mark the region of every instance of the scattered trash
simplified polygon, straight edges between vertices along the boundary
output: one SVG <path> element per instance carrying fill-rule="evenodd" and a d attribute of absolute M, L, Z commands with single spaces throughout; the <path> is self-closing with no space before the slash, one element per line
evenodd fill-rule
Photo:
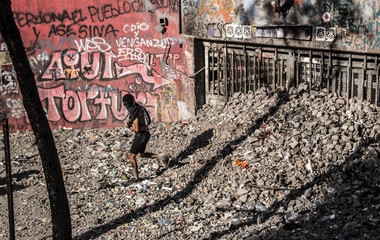
<path fill-rule="evenodd" d="M 163 186 L 162 189 L 170 191 L 172 191 L 172 188 L 167 187 Z"/>
<path fill-rule="evenodd" d="M 272 239 L 355 239 L 359 236 L 364 236 L 368 239 L 378 239 L 380 199 L 378 192 L 380 186 L 378 160 L 380 149 L 378 138 L 380 130 L 378 107 L 353 101 L 347 106 L 345 100 L 335 95 L 321 92 L 306 91 L 299 95 L 278 93 L 261 87 L 256 93 L 233 95 L 225 104 L 217 106 L 205 105 L 199 109 L 194 117 L 184 120 L 151 126 L 151 140 L 147 146 L 147 152 L 167 154 L 172 160 L 168 169 L 158 166 L 157 159 L 137 158 L 141 179 L 135 180 L 128 155 L 134 136 L 124 127 L 112 129 L 77 129 L 53 130 L 65 180 L 75 238 L 100 238 L 109 239 L 209 239 L 212 233 L 223 233 L 222 239 Z M 25 227 L 17 228 L 19 236 L 43 236 L 50 230 L 49 204 L 44 176 L 33 134 L 29 131 L 11 135 L 12 165 L 14 173 L 15 193 L 19 198 L 15 219 L 21 219 Z M 0 218 L 7 219 L 6 204 L 0 204 Z M 0 179 L 4 179 L 4 165 L 0 160 Z M 0 186 L 0 193 L 6 193 L 4 180 Z M 1 221 L 0 229 L 7 229 L 7 221 Z M 1 201 L 6 203 L 6 194 L 0 194 Z M 6 233 L 0 230 L 0 238 L 6 238 Z M 104 227 L 109 228 L 113 231 L 105 231 Z"/>
<path fill-rule="evenodd" d="M 159 221 L 158 220 L 157 225 L 162 226 L 168 226 L 172 224 L 173 224 L 173 220 L 171 219 L 163 219 Z"/>

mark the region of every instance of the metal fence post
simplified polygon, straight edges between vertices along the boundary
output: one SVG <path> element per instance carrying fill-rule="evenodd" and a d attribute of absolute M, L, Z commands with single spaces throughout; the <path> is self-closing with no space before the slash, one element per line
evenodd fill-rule
<path fill-rule="evenodd" d="M 8 120 L 9 119 L 6 118 L 2 119 L 3 134 L 4 142 L 4 151 L 5 155 L 6 171 L 7 186 L 8 204 L 9 227 L 9 238 L 10 240 L 14 240 L 15 238 L 14 216 L 13 201 L 12 177 L 11 170 L 10 150 L 9 139 L 9 131 Z"/>

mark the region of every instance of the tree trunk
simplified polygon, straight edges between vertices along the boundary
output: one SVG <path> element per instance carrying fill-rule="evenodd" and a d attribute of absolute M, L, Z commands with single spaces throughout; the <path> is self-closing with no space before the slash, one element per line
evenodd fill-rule
<path fill-rule="evenodd" d="M 52 222 L 53 227 L 52 232 L 53 239 L 72 239 L 72 235 L 70 213 L 69 205 L 63 179 L 62 172 L 52 133 L 44 110 L 42 106 L 35 81 L 34 74 L 31 69 L 28 61 L 19 30 L 14 21 L 10 0 L 0 0 L 0 32 L 8 48 L 16 72 L 20 90 L 23 98 L 23 103 L 30 121 L 31 126 L 36 138 L 44 172 L 50 202 Z"/>

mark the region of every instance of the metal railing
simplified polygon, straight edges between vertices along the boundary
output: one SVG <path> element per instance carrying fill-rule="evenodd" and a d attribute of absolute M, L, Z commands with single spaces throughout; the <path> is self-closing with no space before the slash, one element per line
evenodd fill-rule
<path fill-rule="evenodd" d="M 204 42 L 206 69 L 205 75 L 206 81 L 206 102 L 211 103 L 215 101 L 226 101 L 236 92 L 242 92 L 255 91 L 261 87 L 289 89 L 291 87 L 296 87 L 302 83 L 306 83 L 310 89 L 319 90 L 326 89 L 330 93 L 335 93 L 348 99 L 355 98 L 361 101 L 368 101 L 379 106 L 379 82 L 380 54 L 339 52 L 330 50 L 306 49 L 301 49 L 280 47 L 239 45 L 227 43 Z"/>

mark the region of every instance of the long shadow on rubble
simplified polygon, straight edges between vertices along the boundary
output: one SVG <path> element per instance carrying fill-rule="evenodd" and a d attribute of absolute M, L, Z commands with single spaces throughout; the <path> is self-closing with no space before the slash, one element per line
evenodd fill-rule
<path fill-rule="evenodd" d="M 187 164 L 188 163 L 184 163 L 180 160 L 187 158 L 187 157 L 192 155 L 198 149 L 204 148 L 205 147 L 209 145 L 209 141 L 212 139 L 213 135 L 213 129 L 208 129 L 191 140 L 190 144 L 189 145 L 186 149 L 182 151 L 168 163 L 170 167 L 175 167 L 179 168 Z M 156 173 L 156 176 L 159 176 L 163 174 L 167 169 L 162 169 Z"/>
<path fill-rule="evenodd" d="M 120 217 L 106 224 L 99 226 L 80 235 L 74 238 L 77 239 L 88 239 L 89 237 L 94 238 L 98 237 L 107 232 L 118 227 L 119 226 L 133 221 L 147 213 L 157 211 L 167 205 L 171 200 L 175 201 L 179 199 L 185 198 L 191 194 L 199 183 L 208 176 L 208 174 L 216 165 L 219 161 L 225 158 L 234 151 L 237 145 L 245 141 L 255 130 L 259 128 L 266 119 L 276 114 L 281 105 L 289 102 L 288 93 L 282 92 L 276 105 L 269 108 L 267 113 L 255 121 L 252 127 L 248 130 L 246 135 L 241 136 L 234 140 L 229 142 L 224 148 L 219 151 L 219 155 L 214 156 L 205 162 L 204 166 L 196 171 L 193 178 L 182 191 L 178 192 L 173 196 L 169 196 L 156 202 L 152 205 L 140 207 L 133 212 Z M 188 151 L 184 150 L 185 154 L 191 153 L 193 150 Z M 189 149 L 194 149 L 191 145 Z"/>
<path fill-rule="evenodd" d="M 255 209 L 251 210 L 245 210 L 246 214 L 250 216 L 249 220 L 236 225 L 232 225 L 227 229 L 223 231 L 210 233 L 209 239 L 218 239 L 233 232 L 239 232 L 245 235 L 244 239 L 363 239 L 377 239 L 380 233 L 379 222 L 380 194 L 379 196 L 380 180 L 379 176 L 380 172 L 379 166 L 380 162 L 379 157 L 376 158 L 366 157 L 367 151 L 376 151 L 372 146 L 377 144 L 379 148 L 379 141 L 372 139 L 366 139 L 358 146 L 357 150 L 346 158 L 342 164 L 334 166 L 328 171 L 315 177 L 313 181 L 307 183 L 297 189 L 293 189 L 284 200 L 275 202 L 269 207 L 267 212 L 257 212 Z M 317 205 L 315 209 L 307 209 L 300 211 L 290 220 L 287 220 L 284 212 L 291 203 L 295 204 L 295 200 L 303 200 L 306 191 L 313 191 L 313 187 L 317 186 L 318 184 L 322 185 L 324 198 Z M 264 224 L 268 219 L 274 217 L 282 221 L 281 225 L 278 229 L 274 230 L 271 225 L 263 228 L 256 224 Z M 248 236 L 242 232 L 247 232 L 247 227 L 251 233 Z M 372 156 L 380 156 L 376 153 Z"/>
<path fill-rule="evenodd" d="M 25 178 L 29 175 L 35 174 L 39 174 L 41 172 L 37 170 L 30 170 L 28 171 L 27 171 L 15 174 L 12 174 L 12 179 L 17 179 L 15 180 L 19 181 L 24 178 Z M 28 186 L 20 185 L 13 183 L 12 186 L 13 191 L 17 191 L 25 188 Z M 5 185 L 7 181 L 6 182 L 6 178 L 0 178 L 0 185 Z M 6 192 L 7 192 L 5 188 L 1 188 L 0 191 L 0 196 L 6 194 Z"/>
<path fill-rule="evenodd" d="M 209 141 L 212 139 L 213 135 L 213 129 L 208 129 L 191 140 L 191 142 L 187 148 L 179 153 L 177 157 L 175 158 L 176 160 L 170 162 L 170 166 L 179 165 L 181 165 L 180 160 L 186 158 L 194 153 L 198 149 L 204 148 L 205 147 L 209 145 Z"/>

